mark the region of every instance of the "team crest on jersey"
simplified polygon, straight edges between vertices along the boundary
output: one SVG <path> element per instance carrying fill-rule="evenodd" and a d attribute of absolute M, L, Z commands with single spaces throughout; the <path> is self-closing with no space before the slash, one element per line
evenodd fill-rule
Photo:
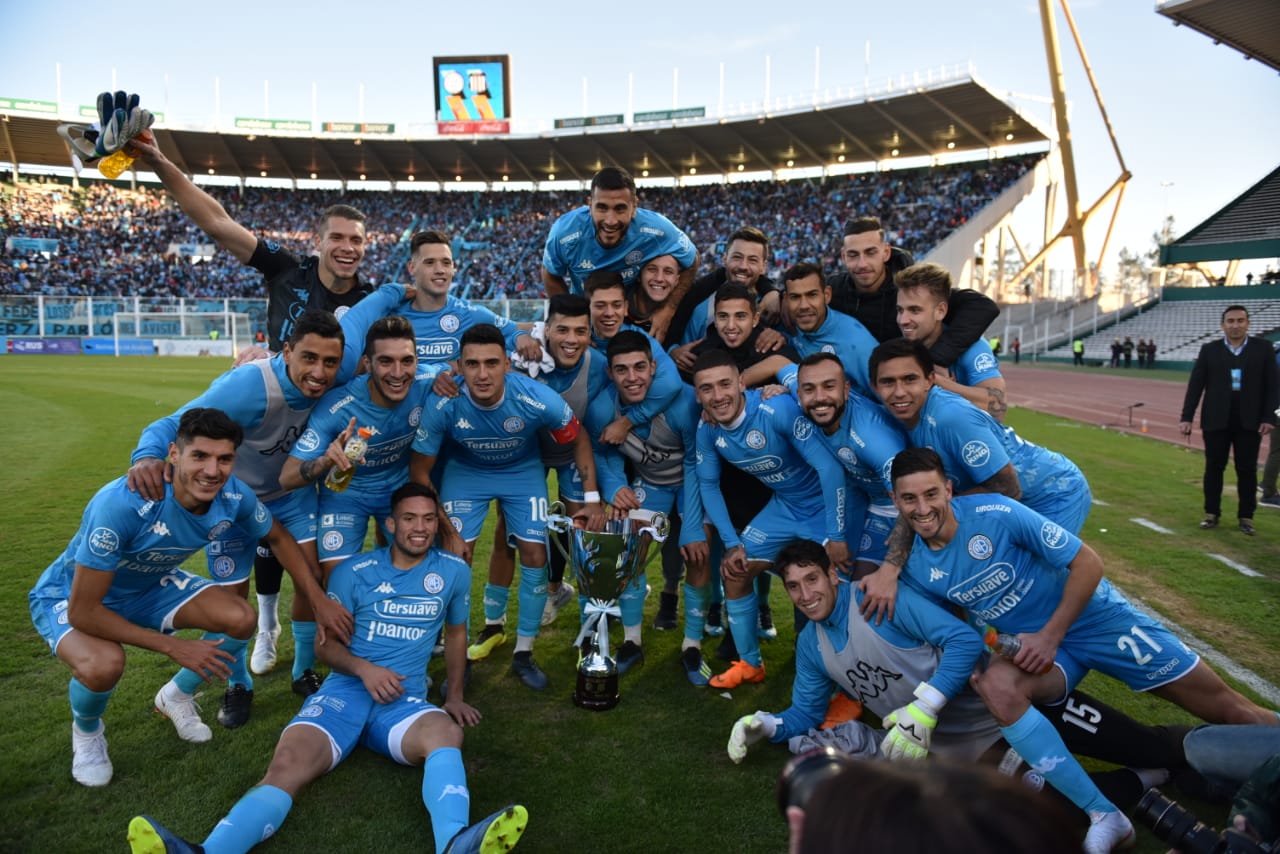
<path fill-rule="evenodd" d="M 763 448 L 766 442 L 764 434 L 760 430 L 752 429 L 747 434 L 745 438 L 745 444 L 749 447 L 757 450 Z"/>
<path fill-rule="evenodd" d="M 461 518 L 456 516 L 450 516 L 449 519 L 455 529 L 459 533 L 461 533 L 463 529 L 463 522 Z"/>
<path fill-rule="evenodd" d="M 852 449 L 847 447 L 842 446 L 837 451 L 838 458 L 845 463 L 852 464 L 856 462 L 856 456 Z"/>
<path fill-rule="evenodd" d="M 643 254 L 639 249 L 629 252 L 624 259 L 624 264 L 629 265 L 637 265 L 643 258 Z"/>
<path fill-rule="evenodd" d="M 227 556 L 220 556 L 213 561 L 211 569 L 212 574 L 218 578 L 227 578 L 231 576 L 235 569 L 235 563 L 233 559 Z"/>
<path fill-rule="evenodd" d="M 264 504 L 259 502 L 255 510 L 254 517 L 255 521 L 261 523 L 266 522 L 268 515 L 268 511 Z"/>
<path fill-rule="evenodd" d="M 993 551 L 993 545 L 989 538 L 981 534 L 971 537 L 968 543 L 968 552 L 970 556 L 976 560 L 984 560 L 990 557 Z"/>
<path fill-rule="evenodd" d="M 872 543 L 872 537 L 868 534 L 864 533 L 860 541 L 860 551 L 865 552 L 871 549 Z"/>
<path fill-rule="evenodd" d="M 961 451 L 961 455 L 965 465 L 972 467 L 983 466 L 990 458 L 991 454 L 990 449 L 987 444 L 978 440 L 968 442 L 964 445 Z"/>
<path fill-rule="evenodd" d="M 231 522 L 227 520 L 222 520 L 215 525 L 208 533 L 208 539 L 212 540 L 217 539 L 223 535 L 231 526 Z"/>
<path fill-rule="evenodd" d="M 524 425 L 523 419 L 513 416 L 506 419 L 503 423 L 503 428 L 509 433 L 518 433 L 523 429 Z"/>
<path fill-rule="evenodd" d="M 91 552 L 100 556 L 107 556 L 112 554 L 118 549 L 120 544 L 118 534 L 110 528 L 98 527 L 91 532 L 88 538 L 88 544 Z"/>
<path fill-rule="evenodd" d="M 994 355 L 987 353 L 982 353 L 974 360 L 973 367 L 974 371 L 987 371 L 995 369 L 998 365 Z"/>
<path fill-rule="evenodd" d="M 415 406 L 410 412 L 408 418 L 408 423 L 410 427 L 415 428 L 419 425 L 422 413 L 422 406 Z"/>
<path fill-rule="evenodd" d="M 835 349 L 833 345 L 829 344 L 824 344 L 821 348 L 821 352 L 831 354 L 835 354 Z"/>
<path fill-rule="evenodd" d="M 793 434 L 798 441 L 806 441 L 812 434 L 814 425 L 803 416 L 798 416 L 793 424 Z"/>
<path fill-rule="evenodd" d="M 443 578 L 440 574 L 432 572 L 427 574 L 424 580 L 424 588 L 427 593 L 433 595 L 439 594 L 444 588 L 445 583 Z"/>
<path fill-rule="evenodd" d="M 1051 521 L 1046 520 L 1041 529 L 1041 537 L 1046 546 L 1052 549 L 1059 549 L 1066 545 L 1068 540 L 1067 533 L 1061 526 Z"/>
<path fill-rule="evenodd" d="M 319 447 L 319 437 L 315 430 L 308 428 L 298 440 L 295 445 L 295 449 L 307 453 L 314 451 Z"/>
<path fill-rule="evenodd" d="M 455 315 L 451 313 L 442 316 L 439 322 L 440 328 L 446 333 L 452 333 L 458 330 L 460 323 L 459 318 Z"/>
<path fill-rule="evenodd" d="M 344 539 L 341 533 L 337 531 L 329 531 L 324 535 L 322 543 L 325 549 L 330 551 L 334 551 L 341 548 L 344 542 Z"/>
<path fill-rule="evenodd" d="M 642 487 L 638 486 L 633 488 L 633 491 L 638 501 L 643 504 L 647 497 L 647 491 Z"/>
<path fill-rule="evenodd" d="M 318 704 L 310 704 L 303 707 L 296 715 L 300 718 L 315 718 L 323 715 L 323 707 Z"/>

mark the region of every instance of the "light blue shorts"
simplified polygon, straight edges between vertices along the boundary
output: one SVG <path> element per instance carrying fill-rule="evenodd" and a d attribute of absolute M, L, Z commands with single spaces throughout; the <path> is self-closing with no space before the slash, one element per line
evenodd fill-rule
<path fill-rule="evenodd" d="M 308 698 L 286 728 L 297 726 L 310 726 L 320 729 L 329 737 L 332 753 L 331 769 L 339 764 L 357 744 L 402 764 L 409 764 L 402 751 L 403 738 L 413 722 L 423 715 L 434 712 L 445 713 L 440 708 L 419 697 L 406 694 L 390 703 L 378 704 L 359 680 L 334 672 L 325 681 L 320 691 Z"/>

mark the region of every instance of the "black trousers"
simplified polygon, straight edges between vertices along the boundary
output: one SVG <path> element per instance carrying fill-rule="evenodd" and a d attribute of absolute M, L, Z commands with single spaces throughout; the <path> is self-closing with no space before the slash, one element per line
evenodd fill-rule
<path fill-rule="evenodd" d="M 1234 457 L 1239 503 L 1237 517 L 1241 519 L 1253 519 L 1257 501 L 1257 464 L 1261 441 L 1261 436 L 1256 429 L 1248 430 L 1241 427 L 1232 427 L 1222 430 L 1204 431 L 1203 436 L 1205 447 L 1205 469 L 1203 481 L 1205 514 L 1221 516 L 1221 498 L 1223 486 L 1223 477 L 1229 454 Z"/>

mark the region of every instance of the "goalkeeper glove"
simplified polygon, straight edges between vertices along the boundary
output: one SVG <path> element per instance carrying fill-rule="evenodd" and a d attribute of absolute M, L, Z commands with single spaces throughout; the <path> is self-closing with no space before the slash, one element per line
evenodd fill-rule
<path fill-rule="evenodd" d="M 147 110 L 139 106 L 140 98 L 137 94 L 129 95 L 121 90 L 114 93 L 106 92 L 99 94 L 97 101 L 100 132 L 95 146 L 98 157 L 116 152 L 132 139 L 150 127 L 154 121 L 154 116 Z"/>
<path fill-rule="evenodd" d="M 886 716 L 883 721 L 887 733 L 881 744 L 881 752 L 890 760 L 908 759 L 919 760 L 927 756 L 938 715 L 948 699 L 926 682 L 921 682 L 914 691 L 916 700 Z"/>
<path fill-rule="evenodd" d="M 736 764 L 741 763 L 746 755 L 748 746 L 757 742 L 763 738 L 771 738 L 775 733 L 780 719 L 769 713 L 758 711 L 756 713 L 740 718 L 733 726 L 727 747 L 729 758 Z"/>

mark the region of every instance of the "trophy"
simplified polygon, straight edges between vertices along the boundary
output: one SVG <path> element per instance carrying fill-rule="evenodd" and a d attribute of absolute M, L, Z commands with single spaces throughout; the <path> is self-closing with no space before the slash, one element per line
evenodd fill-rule
<path fill-rule="evenodd" d="M 617 664 L 609 655 L 608 617 L 621 617 L 618 601 L 622 593 L 643 571 L 648 559 L 650 543 L 663 543 L 670 528 L 665 514 L 640 510 L 632 511 L 625 519 L 607 521 L 604 531 L 595 532 L 577 528 L 561 502 L 554 502 L 549 509 L 547 525 L 551 531 L 564 535 L 569 545 L 567 552 L 559 536 L 548 537 L 559 550 L 576 576 L 579 593 L 588 599 L 583 609 L 583 625 L 573 645 L 581 650 L 573 702 L 579 707 L 595 711 L 609 710 L 619 702 Z"/>

